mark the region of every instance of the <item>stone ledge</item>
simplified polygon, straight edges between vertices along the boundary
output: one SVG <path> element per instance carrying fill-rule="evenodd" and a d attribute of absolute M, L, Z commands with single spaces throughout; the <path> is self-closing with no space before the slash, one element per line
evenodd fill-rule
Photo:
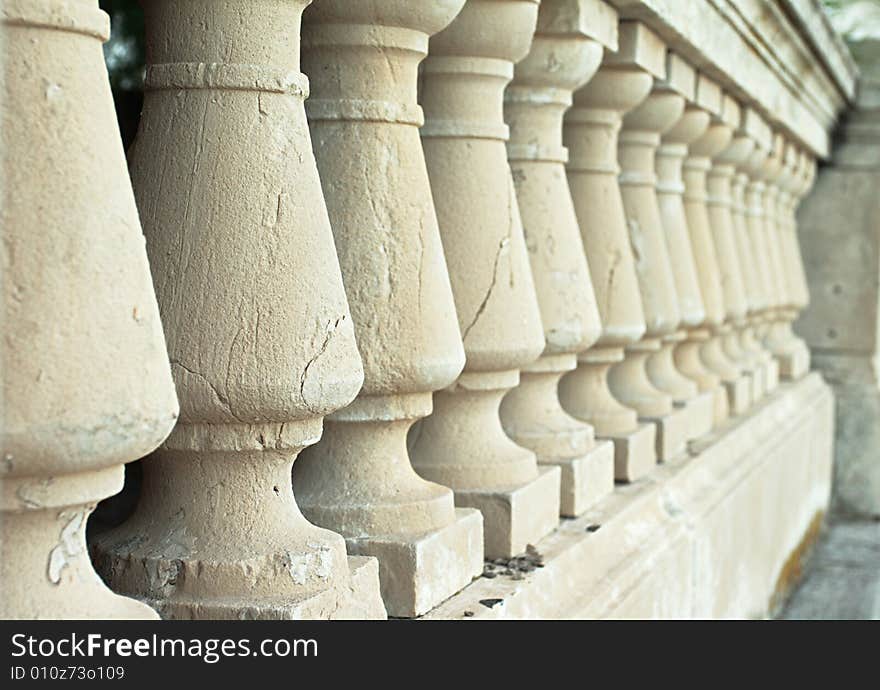
<path fill-rule="evenodd" d="M 664 38 L 672 49 L 704 72 L 723 82 L 724 87 L 758 106 L 764 116 L 786 128 L 821 157 L 829 153 L 829 133 L 839 113 L 853 99 L 855 75 L 851 57 L 842 43 L 829 38 L 827 23 L 815 2 L 804 5 L 795 15 L 789 16 L 770 0 L 709 0 L 705 2 L 690 2 L 679 0 L 610 0 L 622 19 L 639 19 Z M 834 54 L 819 57 L 816 49 L 820 46 Z"/>
<path fill-rule="evenodd" d="M 424 619 L 621 618 L 738 618 L 767 616 L 776 592 L 785 586 L 786 563 L 827 508 L 830 493 L 833 431 L 833 400 L 830 390 L 818 374 L 813 373 L 798 381 L 780 386 L 745 417 L 731 420 L 696 454 L 658 467 L 646 478 L 622 487 L 579 519 L 563 521 L 555 531 L 536 545 L 546 564 L 518 581 L 506 576 L 479 579 L 426 615 Z"/>

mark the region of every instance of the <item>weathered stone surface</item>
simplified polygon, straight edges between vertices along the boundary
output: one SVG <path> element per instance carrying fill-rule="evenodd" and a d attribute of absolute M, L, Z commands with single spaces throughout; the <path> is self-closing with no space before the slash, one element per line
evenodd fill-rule
<path fill-rule="evenodd" d="M 573 32 L 562 17 L 580 13 L 598 15 L 599 0 L 545 0 L 540 6 L 536 32 L 529 54 L 515 66 L 514 79 L 505 91 L 505 118 L 512 131 L 507 148 L 546 340 L 545 351 L 537 361 L 522 368 L 520 385 L 506 395 L 499 410 L 506 433 L 517 443 L 534 451 L 540 464 L 561 466 L 563 514 L 570 514 L 576 504 L 585 506 L 613 488 L 613 469 L 609 462 L 591 458 L 597 448 L 592 426 L 570 415 L 560 406 L 558 388 L 560 377 L 577 367 L 577 354 L 588 349 L 601 335 L 600 318 L 577 218 L 565 171 L 568 154 L 562 143 L 563 115 L 572 103 L 572 92 L 585 84 L 599 67 L 604 48 L 585 33 Z M 575 483 L 590 479 L 598 482 L 594 488 Z M 605 478 L 595 476 L 603 466 L 609 472 Z"/>
<path fill-rule="evenodd" d="M 481 579 L 430 613 L 425 619 L 462 619 L 466 610 L 475 618 L 759 618 L 767 616 L 776 591 L 785 586 L 786 564 L 826 510 L 830 492 L 833 422 L 832 395 L 819 376 L 815 374 L 783 386 L 777 394 L 757 405 L 749 415 L 736 418 L 696 456 L 660 466 L 649 478 L 617 489 L 613 495 L 576 520 L 566 521 L 554 533 L 535 545 L 545 564 L 518 581 L 503 578 Z M 489 609 L 478 602 L 487 599 L 501 600 Z"/>
<path fill-rule="evenodd" d="M 592 348 L 579 356 L 577 369 L 563 378 L 559 388 L 560 399 L 567 412 L 593 425 L 599 436 L 615 440 L 616 476 L 630 466 L 636 475 L 656 459 L 650 445 L 630 443 L 633 434 L 643 438 L 650 432 L 640 431 L 637 411 L 621 403 L 609 388 L 609 369 L 624 359 L 624 348 L 638 341 L 645 334 L 645 313 L 643 309 L 618 178 L 619 170 L 617 145 L 624 114 L 642 102 L 651 89 L 652 74 L 637 65 L 656 65 L 659 50 L 662 70 L 662 46 L 653 35 L 634 25 L 623 30 L 614 52 L 608 51 L 608 61 L 620 50 L 624 61 L 621 65 L 604 64 L 588 84 L 575 92 L 574 105 L 565 116 L 564 141 L 570 152 L 567 174 L 594 286 L 603 328 L 600 338 Z M 647 457 L 629 457 L 634 452 L 648 453 Z"/>
<path fill-rule="evenodd" d="M 648 376 L 654 385 L 670 394 L 677 406 L 686 407 L 699 396 L 699 383 L 680 370 L 675 360 L 675 350 L 687 337 L 687 329 L 699 325 L 705 316 L 686 224 L 682 196 L 684 189 L 681 177 L 681 165 L 687 150 L 686 144 L 680 143 L 680 123 L 688 119 L 684 105 L 694 99 L 696 87 L 696 71 L 672 51 L 667 54 L 666 79 L 655 82 L 654 93 L 676 95 L 681 101 L 681 112 L 673 124 L 663 132 L 655 153 L 656 199 L 674 284 L 675 299 L 680 319 L 677 329 L 663 336 L 661 350 L 650 357 L 647 363 Z M 694 419 L 690 425 L 691 439 L 706 433 Z M 671 134 L 672 139 L 663 139 Z"/>
<path fill-rule="evenodd" d="M 739 415 L 763 394 L 762 382 L 763 376 L 758 363 L 742 345 L 743 333 L 748 326 L 749 297 L 746 285 L 746 271 L 741 262 L 738 237 L 739 233 L 734 205 L 733 185 L 738 165 L 742 164 L 752 153 L 755 145 L 749 139 L 735 136 L 743 120 L 741 107 L 731 96 L 725 94 L 722 106 L 721 121 L 712 127 L 722 127 L 730 131 L 729 144 L 713 159 L 707 182 L 709 215 L 718 258 L 724 296 L 727 333 L 723 338 L 722 347 L 725 354 L 742 373 L 748 384 L 748 389 L 742 395 L 742 404 L 733 406 L 734 412 Z"/>
<path fill-rule="evenodd" d="M 410 464 L 406 440 L 411 424 L 430 413 L 432 391 L 451 385 L 464 367 L 464 353 L 418 129 L 424 120 L 416 99 L 417 68 L 427 51 L 429 36 L 445 28 L 462 8 L 463 0 L 426 6 L 408 0 L 385 0 L 358 7 L 336 0 L 316 0 L 303 15 L 303 70 L 310 76 L 311 94 L 306 106 L 314 148 L 365 373 L 364 384 L 355 402 L 326 419 L 323 440 L 304 452 L 294 467 L 294 491 L 307 519 L 345 536 L 350 553 L 379 556 L 383 597 L 390 616 L 418 616 L 460 589 L 481 572 L 483 556 L 479 515 L 455 509 L 452 490 L 420 478 Z"/>
<path fill-rule="evenodd" d="M 738 333 L 738 342 L 746 367 L 750 372 L 752 383 L 751 398 L 756 402 L 776 386 L 776 374 L 771 369 L 777 365 L 776 361 L 756 337 L 755 326 L 764 306 L 763 277 L 759 260 L 749 236 L 746 190 L 750 182 L 748 166 L 755 153 L 762 130 L 766 125 L 754 110 L 747 108 L 742 110 L 740 125 L 734 135 L 731 147 L 733 154 L 729 160 L 735 167 L 730 189 L 733 231 L 746 298 L 746 314 L 739 324 Z"/>
<path fill-rule="evenodd" d="M 291 465 L 300 450 L 321 438 L 322 416 L 349 403 L 363 384 L 363 372 L 302 105 L 308 82 L 299 70 L 299 23 L 305 0 L 285 3 L 235 1 L 228 3 L 159 0 L 145 4 L 148 58 L 145 100 L 138 136 L 130 153 L 131 171 L 181 407 L 180 423 L 146 466 L 137 512 L 123 525 L 100 536 L 94 548 L 101 572 L 115 588 L 151 602 L 167 616 L 280 618 L 341 615 L 354 599 L 364 616 L 385 618 L 375 567 L 353 580 L 343 537 L 308 523 L 298 509 L 291 487 Z"/>
<path fill-rule="evenodd" d="M 615 470 L 615 447 L 612 441 L 599 440 L 587 454 L 557 463 L 561 471 L 560 484 L 560 514 L 565 517 L 576 517 L 597 503 L 614 490 Z"/>
<path fill-rule="evenodd" d="M 672 412 L 672 396 L 655 385 L 648 376 L 647 360 L 662 347 L 660 339 L 678 329 L 680 317 L 657 198 L 654 156 L 662 134 L 677 120 L 684 108 L 684 97 L 666 91 L 652 92 L 654 75 L 665 77 L 666 46 L 641 23 L 623 23 L 618 53 L 609 57 L 604 75 L 613 90 L 623 90 L 641 80 L 648 92 L 624 114 L 618 144 L 619 183 L 625 218 L 646 324 L 645 335 L 627 347 L 624 361 L 612 368 L 609 377 L 610 388 L 617 399 L 636 410 L 641 418 L 660 418 Z"/>
<path fill-rule="evenodd" d="M 719 377 L 705 366 L 700 355 L 702 345 L 708 337 L 706 308 L 692 244 L 684 202 L 685 188 L 682 169 L 688 154 L 688 147 L 705 133 L 710 123 L 710 113 L 696 105 L 705 101 L 711 83 L 704 80 L 685 78 L 688 74 L 679 60 L 671 60 L 668 69 L 671 74 L 684 71 L 684 75 L 679 77 L 679 90 L 687 100 L 687 105 L 682 115 L 670 129 L 663 134 L 656 158 L 657 194 L 676 284 L 676 292 L 682 316 L 681 331 L 667 338 L 674 347 L 672 354 L 674 367 L 685 377 L 695 383 L 700 394 L 712 396 L 713 404 L 713 418 L 710 422 L 710 428 L 714 426 L 716 415 L 720 423 L 726 416 L 728 407 L 726 396 Z M 708 431 L 695 421 L 691 440 L 698 438 Z M 679 402 L 693 401 L 695 397 L 679 395 Z"/>
<path fill-rule="evenodd" d="M 151 605 L 164 617 L 289 619 L 416 617 L 735 617 L 767 615 L 790 589 L 827 509 L 832 413 L 828 389 L 809 370 L 810 352 L 790 328 L 818 288 L 814 361 L 840 391 L 839 424 L 848 461 L 837 466 L 838 510 L 878 515 L 877 422 L 878 245 L 871 223 L 876 198 L 878 78 L 861 81 L 858 112 L 847 124 L 828 190 L 848 203 L 814 201 L 813 253 L 801 259 L 795 210 L 812 185 L 837 115 L 855 97 L 854 65 L 813 1 L 445 0 L 144 1 L 148 39 L 144 117 L 129 159 L 157 295 L 153 294 L 97 46 L 108 30 L 96 0 L 8 0 L 0 11 L 3 64 L 3 212 L 4 352 L 0 470 L 0 580 L 0 613 L 24 617 L 149 617 Z M 95 502 L 121 486 L 121 464 L 153 450 L 169 432 L 177 411 L 172 380 L 180 396 L 180 422 L 125 490 L 140 503 L 128 522 L 107 531 L 89 530 L 96 568 L 125 598 L 109 593 L 86 556 L 85 523 Z M 868 74 L 880 55 L 865 44 L 857 52 Z M 300 16 L 304 19 L 304 60 L 299 64 Z"/>
<path fill-rule="evenodd" d="M 476 508 L 483 514 L 484 523 L 495 526 L 485 531 L 485 553 L 488 558 L 513 556 L 525 550 L 527 545 L 536 542 L 556 528 L 559 522 L 560 466 L 540 466 L 536 479 L 526 484 L 504 488 L 470 490 L 462 489 L 456 491 L 456 504 L 465 507 Z M 548 505 L 554 507 L 555 511 L 545 510 Z"/>
<path fill-rule="evenodd" d="M 472 581 L 483 570 L 483 517 L 479 511 L 471 508 L 456 508 L 454 521 L 443 528 L 401 538 L 399 534 L 347 538 L 348 553 L 373 555 L 378 559 L 383 601 L 390 615 L 401 617 L 414 617 L 424 614 Z"/>
<path fill-rule="evenodd" d="M 2 232 L 3 340 L 0 350 L 2 380 L 0 430 L 0 616 L 4 618 L 155 618 L 155 613 L 142 604 L 113 594 L 95 574 L 84 542 L 86 522 L 97 501 L 122 489 L 123 464 L 151 452 L 172 429 L 178 410 L 139 221 L 120 141 L 101 46 L 109 32 L 109 17 L 94 3 L 46 3 L 4 3 L 0 20 L 3 72 L 0 124 L 3 133 Z"/>
<path fill-rule="evenodd" d="M 514 492 L 521 500 L 509 502 L 510 509 L 483 514 L 487 557 L 511 556 L 525 548 L 520 523 L 552 528 L 559 514 L 559 469 L 539 471 L 535 453 L 515 444 L 504 432 L 498 410 L 504 394 L 519 383 L 519 369 L 534 362 L 546 347 L 516 196 L 505 149 L 509 129 L 503 119 L 503 90 L 513 76 L 513 65 L 528 55 L 537 22 L 538 3 L 531 0 L 468 0 L 463 10 L 447 28 L 430 38 L 429 55 L 423 66 L 421 97 L 426 119 L 422 140 L 467 361 L 459 380 L 434 395 L 434 413 L 412 430 L 411 455 L 416 471 L 424 477 L 453 488 L 458 506 L 470 506 L 494 499 L 498 493 Z M 556 480 L 554 497 L 549 499 L 544 487 Z"/>
<path fill-rule="evenodd" d="M 652 423 L 638 425 L 632 432 L 616 434 L 613 438 L 615 449 L 614 461 L 615 467 L 615 480 L 621 482 L 630 482 L 638 480 L 654 470 L 657 457 L 657 426 Z"/>
<path fill-rule="evenodd" d="M 765 241 L 775 285 L 773 308 L 768 314 L 768 325 L 764 333 L 764 343 L 778 360 L 780 375 L 784 378 L 801 378 L 809 369 L 809 351 L 805 342 L 792 333 L 791 324 L 800 310 L 799 304 L 807 305 L 809 295 L 793 282 L 794 274 L 799 270 L 797 253 L 786 249 L 790 221 L 789 216 L 794 213 L 793 205 L 787 202 L 788 189 L 797 190 L 803 185 L 795 165 L 798 159 L 797 150 L 778 132 L 774 138 L 772 153 L 765 166 L 766 188 L 764 194 Z"/>
<path fill-rule="evenodd" d="M 732 307 L 725 299 L 720 258 L 714 236 L 715 220 L 710 213 L 708 182 L 708 174 L 712 168 L 712 159 L 726 149 L 732 136 L 731 127 L 724 121 L 724 98 L 716 83 L 702 75 L 698 79 L 696 104 L 692 108 L 709 113 L 711 120 L 706 131 L 689 145 L 689 154 L 684 164 L 685 210 L 706 313 L 705 325 L 709 333 L 698 333 L 698 338 L 703 341 L 699 348 L 699 355 L 704 365 L 721 380 L 728 393 L 726 403 L 717 399 L 716 423 L 723 421 L 729 412 L 737 413 L 735 408 L 744 409 L 748 401 L 741 400 L 742 392 L 752 390 L 749 381 L 745 387 L 737 381 L 743 378 L 742 370 L 725 354 L 723 345 L 725 337 L 733 329 L 728 320 L 728 309 Z M 692 354 L 685 350 L 680 356 L 684 358 Z"/>

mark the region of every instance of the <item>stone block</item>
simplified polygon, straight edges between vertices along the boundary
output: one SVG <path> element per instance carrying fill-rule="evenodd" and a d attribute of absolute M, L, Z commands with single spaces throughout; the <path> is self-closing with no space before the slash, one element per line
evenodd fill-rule
<path fill-rule="evenodd" d="M 733 381 L 725 381 L 724 384 L 728 397 L 730 414 L 736 416 L 744 414 L 748 409 L 752 402 L 751 393 L 752 385 L 751 378 L 748 374 L 744 374 Z"/>
<path fill-rule="evenodd" d="M 618 31 L 618 48 L 616 52 L 607 54 L 605 60 L 608 65 L 640 68 L 658 78 L 662 79 L 666 77 L 666 45 L 658 35 L 641 22 L 627 20 L 619 22 Z"/>
<path fill-rule="evenodd" d="M 698 439 L 710 433 L 714 425 L 714 391 L 708 391 L 698 395 L 685 403 L 685 408 L 688 413 L 688 421 L 687 440 L 689 441 Z"/>
<path fill-rule="evenodd" d="M 552 531 L 558 525 L 560 498 L 560 469 L 556 467 L 540 466 L 537 477 L 529 483 L 507 490 L 460 490 L 455 492 L 456 506 L 476 508 L 482 512 L 484 525 L 484 549 L 486 558 L 512 557 L 525 551 L 527 545 L 535 543 Z"/>
<path fill-rule="evenodd" d="M 633 432 L 609 437 L 609 440 L 613 441 L 615 450 L 615 480 L 619 482 L 633 482 L 651 472 L 656 464 L 656 428 L 654 424 L 642 424 Z"/>
<path fill-rule="evenodd" d="M 802 378 L 810 370 L 810 352 L 805 346 L 804 348 L 796 348 L 777 356 L 779 372 L 779 375 L 782 379 L 789 380 Z"/>
<path fill-rule="evenodd" d="M 676 407 L 673 412 L 662 417 L 652 418 L 641 418 L 642 422 L 651 423 L 656 427 L 655 439 L 656 457 L 658 462 L 666 462 L 685 453 L 687 449 L 687 443 L 690 438 L 692 411 L 685 407 Z"/>
<path fill-rule="evenodd" d="M 779 365 L 778 361 L 774 358 L 770 358 L 764 362 L 764 371 L 765 389 L 768 394 L 773 392 L 778 388 L 780 376 Z"/>
<path fill-rule="evenodd" d="M 386 537 L 350 538 L 345 541 L 350 553 L 365 556 L 374 556 L 378 559 L 382 598 L 390 617 L 415 617 L 421 615 L 462 589 L 481 573 L 483 568 L 482 535 L 482 514 L 477 510 L 466 508 L 456 508 L 456 521 L 442 529 L 405 538 L 399 535 Z"/>
<path fill-rule="evenodd" d="M 550 464 L 538 464 L 544 466 L 558 466 L 561 472 L 560 491 L 560 514 L 565 517 L 576 517 L 597 503 L 614 490 L 614 444 L 609 441 L 598 441 L 588 453 L 576 458 L 569 458 Z"/>

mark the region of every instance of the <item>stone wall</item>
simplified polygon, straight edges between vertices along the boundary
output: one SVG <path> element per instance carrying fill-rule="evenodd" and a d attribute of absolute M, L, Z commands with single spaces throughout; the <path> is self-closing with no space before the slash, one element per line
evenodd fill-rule
<path fill-rule="evenodd" d="M 837 132 L 833 157 L 821 170 L 815 187 L 799 211 L 800 235 L 813 302 L 800 318 L 796 327 L 811 346 L 814 364 L 834 389 L 837 405 L 834 508 L 837 513 L 850 516 L 880 516 L 880 379 L 878 373 L 878 273 L 880 266 L 877 187 L 880 182 L 880 21 L 880 4 L 854 3 L 843 6 L 832 16 L 846 34 L 861 73 L 856 107 L 848 113 Z"/>

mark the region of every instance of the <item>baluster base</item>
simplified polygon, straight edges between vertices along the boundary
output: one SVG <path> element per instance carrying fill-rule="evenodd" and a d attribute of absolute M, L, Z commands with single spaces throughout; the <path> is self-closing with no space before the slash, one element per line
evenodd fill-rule
<path fill-rule="evenodd" d="M 681 405 L 687 412 L 688 419 L 687 440 L 689 442 L 702 438 L 709 434 L 715 426 L 715 418 L 716 394 L 714 390 L 699 394 Z"/>
<path fill-rule="evenodd" d="M 767 394 L 771 393 L 777 390 L 779 386 L 780 376 L 780 368 L 778 360 L 771 356 L 764 361 L 764 371 L 765 389 Z"/>
<path fill-rule="evenodd" d="M 657 460 L 656 443 L 656 425 L 648 423 L 638 425 L 634 431 L 618 434 L 608 437 L 614 444 L 614 476 L 616 482 L 633 482 L 643 477 L 652 471 L 656 465 Z"/>
<path fill-rule="evenodd" d="M 146 464 L 138 509 L 125 523 L 96 537 L 92 550 L 96 568 L 116 590 L 150 604 L 165 618 L 233 619 L 386 618 L 380 594 L 377 565 L 348 560 L 342 536 L 309 523 L 300 512 L 291 487 L 291 465 L 303 447 L 313 444 L 321 435 L 321 418 L 309 418 L 280 424 L 198 425 L 178 424 L 171 436 Z"/>
<path fill-rule="evenodd" d="M 560 471 L 558 467 L 538 466 L 538 477 L 528 483 L 507 489 L 480 490 L 476 489 L 460 489 L 455 491 L 455 502 L 458 507 L 476 508 L 483 514 L 485 558 L 511 558 L 524 552 L 528 544 L 534 544 L 557 527 L 559 519 L 560 485 Z"/>
<path fill-rule="evenodd" d="M 615 473 L 615 447 L 612 441 L 598 441 L 589 452 L 578 457 L 543 461 L 539 458 L 539 466 L 558 466 L 561 472 L 560 487 L 560 515 L 570 518 L 578 517 L 613 492 Z"/>
<path fill-rule="evenodd" d="M 385 606 L 377 594 L 379 587 L 379 574 L 376 559 L 359 556 L 349 556 L 347 560 L 349 572 L 348 585 L 345 589 L 334 587 L 300 597 L 282 596 L 277 597 L 210 599 L 202 598 L 142 599 L 149 605 L 158 611 L 163 619 L 184 620 L 383 620 L 387 618 Z"/>
<path fill-rule="evenodd" d="M 123 466 L 118 466 L 66 475 L 21 477 L 5 477 L 0 480 L 0 580 L 3 584 L 0 599 L 0 619 L 157 619 L 156 613 L 139 601 L 116 594 L 108 588 L 95 571 L 87 551 L 85 534 L 88 517 L 100 499 L 118 493 L 123 486 Z"/>
<path fill-rule="evenodd" d="M 484 563 L 483 542 L 483 518 L 479 510 L 455 508 L 455 521 L 440 529 L 417 535 L 395 535 L 345 539 L 348 553 L 364 556 L 373 556 L 378 558 L 382 597 L 389 616 L 407 618 L 420 616 L 462 589 L 482 573 Z"/>
<path fill-rule="evenodd" d="M 751 393 L 752 385 L 751 378 L 730 361 L 723 349 L 723 340 L 730 327 L 726 325 L 717 329 L 701 349 L 702 360 L 707 367 L 719 376 L 727 393 L 728 405 L 728 414 L 735 416 L 742 415 L 751 405 Z"/>
<path fill-rule="evenodd" d="M 684 406 L 674 408 L 672 412 L 661 417 L 640 417 L 640 421 L 654 425 L 656 429 L 655 439 L 656 449 L 656 461 L 661 462 L 666 462 L 687 453 L 687 444 L 692 435 L 691 424 L 692 410 Z"/>
<path fill-rule="evenodd" d="M 502 423 L 508 436 L 518 444 L 533 451 L 539 464 L 548 467 L 558 466 L 561 472 L 560 497 L 560 512 L 564 517 L 576 517 L 614 490 L 614 446 L 607 442 L 596 445 L 593 427 L 564 411 L 560 404 L 558 393 L 560 377 L 577 368 L 577 359 L 573 353 L 545 355 L 521 371 L 521 384 L 505 396 L 500 409 Z"/>

